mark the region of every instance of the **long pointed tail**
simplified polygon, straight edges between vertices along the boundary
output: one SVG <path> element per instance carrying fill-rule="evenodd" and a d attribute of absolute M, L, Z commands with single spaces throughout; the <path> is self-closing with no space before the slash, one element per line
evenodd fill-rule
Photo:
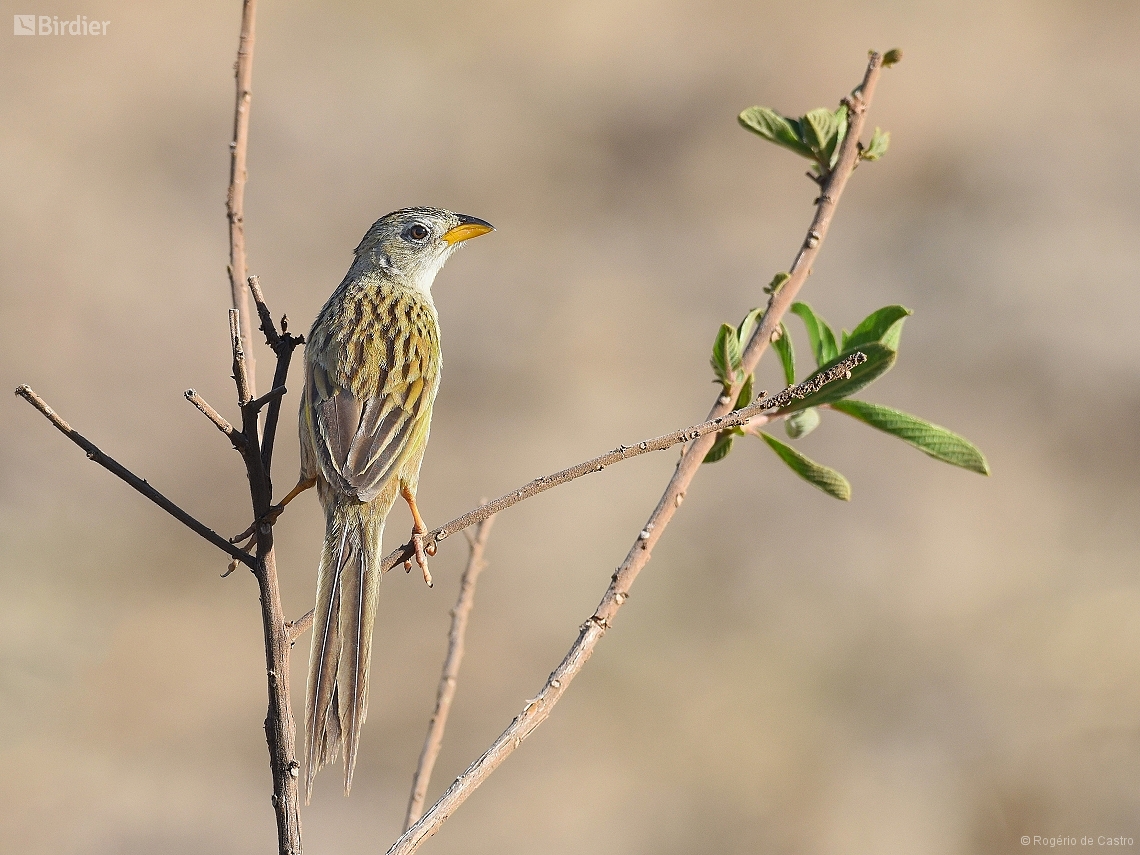
<path fill-rule="evenodd" d="M 334 501 L 326 509 L 326 537 L 318 577 L 307 692 L 306 719 L 307 762 L 306 769 L 306 800 L 310 799 L 315 773 L 325 764 L 336 759 L 339 748 L 344 747 L 346 795 L 350 791 L 361 727 L 367 714 L 367 682 L 380 579 L 378 571 L 384 520 L 373 505 Z"/>

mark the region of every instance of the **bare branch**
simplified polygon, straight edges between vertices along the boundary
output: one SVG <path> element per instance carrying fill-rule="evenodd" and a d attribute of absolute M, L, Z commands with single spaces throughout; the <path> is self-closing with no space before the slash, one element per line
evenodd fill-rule
<path fill-rule="evenodd" d="M 227 196 L 227 218 L 229 223 L 230 255 L 228 270 L 233 308 L 238 310 L 241 321 L 241 336 L 245 350 L 249 355 L 249 374 L 251 378 L 249 397 L 256 396 L 251 328 L 245 284 L 247 264 L 244 231 L 244 196 L 247 177 L 247 160 L 252 70 L 256 9 L 256 0 L 244 0 L 235 72 L 236 87 L 233 140 L 231 144 L 231 161 L 230 180 Z"/>
<path fill-rule="evenodd" d="M 240 311 L 236 309 L 229 309 L 229 316 L 230 333 L 233 356 L 233 378 L 236 384 L 239 403 L 243 408 L 252 400 L 253 388 L 248 372 L 248 364 L 245 352 L 241 330 Z"/>
<path fill-rule="evenodd" d="M 256 0 L 243 0 L 241 26 L 235 71 L 236 90 L 230 180 L 227 203 L 230 237 L 230 262 L 228 267 L 233 310 L 230 319 L 238 400 L 243 409 L 244 458 L 249 479 L 255 520 L 262 518 L 271 503 L 272 485 L 270 474 L 273 447 L 282 395 L 270 399 L 262 437 L 258 438 L 258 408 L 245 406 L 257 397 L 251 322 L 246 290 L 247 271 L 244 229 L 244 211 L 253 53 L 255 37 Z M 291 711 L 289 691 L 289 642 L 282 609 L 273 545 L 272 527 L 268 524 L 256 526 L 256 576 L 259 584 L 267 669 L 269 701 L 265 729 L 274 789 L 272 798 L 277 824 L 280 855 L 300 855 L 302 850 L 294 724 Z M 295 340 L 288 336 L 281 348 L 267 310 L 262 314 L 264 301 L 256 284 L 250 286 L 258 300 L 266 336 L 278 359 L 272 389 L 284 389 Z"/>
<path fill-rule="evenodd" d="M 464 643 L 469 614 L 473 606 L 475 589 L 478 577 L 485 565 L 483 554 L 495 517 L 490 517 L 479 523 L 474 536 L 471 540 L 468 561 L 460 580 L 460 589 L 456 605 L 452 612 L 448 651 L 444 663 L 437 693 L 436 703 L 414 777 L 409 803 L 404 824 L 404 832 L 421 817 L 431 775 L 440 750 L 451 706 L 456 690 L 458 675 L 464 653 Z"/>
<path fill-rule="evenodd" d="M 288 392 L 285 386 L 278 386 L 259 398 L 244 405 L 245 408 L 257 413 L 268 404 L 280 398 Z"/>
<path fill-rule="evenodd" d="M 260 287 L 259 276 L 249 276 L 247 281 L 261 324 L 260 328 L 264 334 L 268 345 L 276 350 L 279 339 L 278 333 Z"/>
<path fill-rule="evenodd" d="M 783 408 L 794 399 L 800 399 L 819 390 L 823 385 L 848 375 L 853 368 L 866 360 L 862 353 L 855 353 L 826 372 L 819 372 L 803 382 L 770 397 L 763 394 L 753 403 L 736 411 L 712 418 L 707 421 L 629 446 L 623 445 L 611 451 L 553 474 L 535 479 L 524 486 L 479 507 L 424 535 L 424 544 L 434 544 L 519 502 L 586 475 L 604 470 L 607 466 L 654 451 L 664 450 L 681 443 L 694 442 L 685 452 L 686 458 L 695 453 L 696 441 L 724 430 L 750 424 L 759 426 L 776 417 L 763 411 Z M 413 544 L 407 543 L 390 553 L 381 564 L 382 573 L 414 556 Z M 703 460 L 707 447 L 696 460 Z"/>
<path fill-rule="evenodd" d="M 236 450 L 242 451 L 245 445 L 245 436 L 238 431 L 194 390 L 190 389 L 185 392 L 185 397 L 215 425 L 231 442 Z"/>
<path fill-rule="evenodd" d="M 27 385 L 20 385 L 14 393 L 23 398 L 38 410 L 66 436 L 87 453 L 87 458 L 104 467 L 200 536 L 245 565 L 253 567 L 252 557 L 232 544 L 172 502 L 142 479 L 104 453 L 96 446 L 72 428 Z"/>
<path fill-rule="evenodd" d="M 679 507 L 687 489 L 715 439 L 713 429 L 697 435 L 681 459 L 656 508 L 613 577 L 593 615 L 582 626 L 578 637 L 536 697 L 530 700 L 496 741 L 458 777 L 435 805 L 388 849 L 388 855 L 407 855 L 416 850 L 519 745 L 545 719 L 589 657 L 628 596 L 628 590 L 651 557 L 651 551 Z M 750 375 L 807 275 L 825 237 L 839 198 L 858 160 L 859 138 L 882 66 L 882 55 L 872 52 L 862 84 L 845 101 L 849 111 L 849 129 L 841 147 L 837 163 L 825 181 L 811 225 L 794 262 L 788 280 L 770 298 L 766 312 L 744 351 L 742 379 L 725 395 L 719 396 L 705 425 L 726 419 L 745 377 Z"/>
<path fill-rule="evenodd" d="M 260 327 L 265 335 L 267 344 L 273 349 L 278 358 L 273 383 L 275 393 L 279 389 L 284 390 L 284 384 L 288 374 L 293 350 L 304 343 L 304 336 L 294 336 L 288 333 L 286 317 L 282 317 L 280 334 L 276 329 L 272 317 L 263 295 L 258 277 L 250 275 L 248 282 L 261 323 Z M 270 472 L 276 432 L 281 408 L 281 400 L 279 396 L 269 402 L 262 438 L 262 453 L 263 467 L 268 477 Z"/>
<path fill-rule="evenodd" d="M 292 646 L 303 633 L 310 629 L 314 621 L 315 610 L 311 610 L 297 620 L 285 623 L 290 646 Z"/>
<path fill-rule="evenodd" d="M 274 389 L 261 399 L 251 400 L 247 363 L 238 324 L 238 310 L 231 309 L 229 315 L 234 375 L 242 416 L 243 445 L 241 450 L 247 473 L 255 522 L 252 528 L 255 545 L 254 572 L 259 588 L 267 673 L 268 709 L 264 724 L 273 782 L 273 804 L 277 821 L 279 854 L 301 855 L 301 835 L 299 809 L 299 764 L 296 757 L 296 730 L 292 715 L 289 685 L 289 655 L 292 643 L 284 616 L 277 574 L 272 526 L 265 518 L 271 506 L 272 486 L 258 433 L 258 410 L 268 400 L 271 407 L 279 406 L 293 347 L 290 339 L 279 349 Z M 276 419 L 271 426 L 267 420 L 265 440 L 272 443 Z"/>

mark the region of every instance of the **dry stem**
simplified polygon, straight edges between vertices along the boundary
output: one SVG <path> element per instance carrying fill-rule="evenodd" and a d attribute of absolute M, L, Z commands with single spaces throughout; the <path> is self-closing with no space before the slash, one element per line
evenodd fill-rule
<path fill-rule="evenodd" d="M 231 143 L 231 161 L 230 180 L 227 196 L 227 218 L 229 222 L 230 256 L 228 267 L 232 304 L 240 313 L 241 323 L 240 332 L 245 352 L 249 355 L 250 394 L 256 396 L 256 384 L 254 374 L 252 331 L 245 287 L 247 266 L 244 230 L 244 195 L 247 178 L 247 160 L 253 51 L 255 32 L 256 0 L 244 0 L 235 72 L 236 86 L 233 139 Z"/>
<path fill-rule="evenodd" d="M 253 561 L 251 556 L 235 546 L 172 502 L 146 482 L 106 454 L 67 423 L 39 396 L 28 385 L 21 385 L 15 390 L 15 394 L 25 399 L 48 419 L 66 436 L 86 452 L 87 457 L 105 468 L 199 535 L 240 562 L 252 567 Z"/>
<path fill-rule="evenodd" d="M 547 717 L 568 686 L 587 661 L 625 599 L 640 570 L 648 563 L 652 549 L 680 504 L 687 489 L 715 439 L 712 431 L 697 437 L 681 459 L 658 504 L 613 578 L 593 615 L 582 625 L 577 639 L 536 697 L 530 700 L 496 741 L 456 779 L 439 801 L 388 850 L 388 855 L 406 855 L 416 850 L 519 745 Z M 829 227 L 838 200 L 859 158 L 859 139 L 882 65 L 882 55 L 872 52 L 862 84 L 845 101 L 849 111 L 849 128 L 834 169 L 824 182 L 815 215 L 783 287 L 771 296 L 765 314 L 744 351 L 742 377 L 752 373 L 769 340 L 808 275 Z M 726 396 L 719 396 L 710 413 L 710 421 L 726 416 L 744 381 L 738 382 Z"/>
<path fill-rule="evenodd" d="M 489 517 L 479 523 L 470 542 L 469 558 L 460 580 L 460 589 L 456 605 L 451 614 L 452 618 L 449 634 L 449 643 L 438 689 L 436 703 L 414 777 L 404 825 L 405 832 L 421 817 L 431 775 L 440 750 L 450 710 L 456 690 L 458 675 L 464 653 L 464 642 L 469 615 L 474 603 L 474 595 L 478 577 L 485 566 L 483 554 L 495 517 Z"/>

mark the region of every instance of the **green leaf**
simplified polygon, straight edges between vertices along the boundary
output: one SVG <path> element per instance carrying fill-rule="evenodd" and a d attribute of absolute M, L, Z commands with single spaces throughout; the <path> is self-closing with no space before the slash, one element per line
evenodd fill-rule
<path fill-rule="evenodd" d="M 892 367 L 897 357 L 897 351 L 880 342 L 873 342 L 859 347 L 847 349 L 835 359 L 819 369 L 818 373 L 826 371 L 855 352 L 861 352 L 867 357 L 866 361 L 854 368 L 849 378 L 836 380 L 822 387 L 819 391 L 800 400 L 794 400 L 787 406 L 777 411 L 781 415 L 837 401 L 854 394 L 871 383 Z"/>
<path fill-rule="evenodd" d="M 847 109 L 846 105 L 841 105 L 834 113 L 837 125 L 837 132 L 826 152 L 828 160 L 829 168 L 833 168 L 837 162 L 839 150 L 846 136 L 848 128 L 848 122 Z"/>
<path fill-rule="evenodd" d="M 882 131 L 877 126 L 869 143 L 860 153 L 860 157 L 864 160 L 873 161 L 880 159 L 888 150 L 890 141 L 890 133 Z"/>
<path fill-rule="evenodd" d="M 795 383 L 795 356 L 793 343 L 782 321 L 779 328 L 779 337 L 771 344 L 780 357 L 783 367 L 786 385 L 790 386 Z"/>
<path fill-rule="evenodd" d="M 753 402 L 753 388 L 754 374 L 749 374 L 745 379 L 733 410 L 738 410 L 747 406 Z"/>
<path fill-rule="evenodd" d="M 791 278 L 789 273 L 785 272 L 780 272 L 775 275 L 768 286 L 763 287 L 763 291 L 769 295 L 773 295 L 778 292 L 785 282 Z"/>
<path fill-rule="evenodd" d="M 811 149 L 801 141 L 798 122 L 789 119 L 768 108 L 755 106 L 741 112 L 737 119 L 743 127 L 754 132 L 768 140 L 791 150 L 805 157 L 812 157 Z"/>
<path fill-rule="evenodd" d="M 831 110 L 824 108 L 819 108 L 809 112 L 799 120 L 802 131 L 802 139 L 822 162 L 828 163 L 828 150 L 838 132 L 838 124 L 836 116 Z"/>
<path fill-rule="evenodd" d="M 888 328 L 886 332 L 880 337 L 880 343 L 897 351 L 899 346 L 903 325 L 905 318 L 900 318 Z"/>
<path fill-rule="evenodd" d="M 820 416 L 818 410 L 813 406 L 793 414 L 785 420 L 785 429 L 789 437 L 793 439 L 799 439 L 811 433 L 820 424 Z"/>
<path fill-rule="evenodd" d="M 733 430 L 726 430 L 718 433 L 714 444 L 702 462 L 705 463 L 714 463 L 719 461 L 728 455 L 735 437 Z"/>
<path fill-rule="evenodd" d="M 883 56 L 883 67 L 890 67 L 901 61 L 902 57 L 902 53 L 901 49 L 896 48 L 887 51 Z"/>
<path fill-rule="evenodd" d="M 833 331 L 827 323 L 815 313 L 808 303 L 796 302 L 791 305 L 790 311 L 800 317 L 806 328 L 814 357 L 818 366 L 831 361 L 838 355 L 838 349 Z"/>
<path fill-rule="evenodd" d="M 726 323 L 721 325 L 714 343 L 712 356 L 710 361 L 716 378 L 727 389 L 735 383 L 741 364 L 741 351 L 736 328 Z"/>
<path fill-rule="evenodd" d="M 761 431 L 760 436 L 777 455 L 798 475 L 809 483 L 831 496 L 844 501 L 849 501 L 851 496 L 850 484 L 845 477 L 835 470 L 814 461 L 768 434 Z"/>
<path fill-rule="evenodd" d="M 849 415 L 873 427 L 899 438 L 938 460 L 985 475 L 989 474 L 988 464 L 982 452 L 968 440 L 944 428 L 907 413 L 877 404 L 855 400 L 843 400 L 831 404 L 832 408 Z"/>
<path fill-rule="evenodd" d="M 737 337 L 741 352 L 742 353 L 751 337 L 756 325 L 764 313 L 764 308 L 754 308 L 744 318 L 737 328 Z"/>
<path fill-rule="evenodd" d="M 869 315 L 859 323 L 851 333 L 843 336 L 843 349 L 848 350 L 872 342 L 881 342 L 886 335 L 894 330 L 894 343 L 883 342 L 898 350 L 898 336 L 901 332 L 901 321 L 912 314 L 911 310 L 899 305 L 891 305 L 879 309 Z"/>

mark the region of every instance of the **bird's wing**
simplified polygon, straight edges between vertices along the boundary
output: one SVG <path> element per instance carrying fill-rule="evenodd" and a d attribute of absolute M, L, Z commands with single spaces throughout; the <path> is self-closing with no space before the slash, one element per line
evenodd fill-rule
<path fill-rule="evenodd" d="M 429 416 L 435 389 L 437 370 L 433 371 L 431 355 L 427 348 L 409 346 L 406 360 L 407 372 L 399 368 L 382 372 L 375 394 L 358 395 L 334 381 L 322 364 L 310 364 L 307 371 L 308 397 L 314 422 L 313 440 L 322 473 L 329 484 L 360 501 L 372 501 L 397 470 L 411 439 L 424 418 Z"/>

